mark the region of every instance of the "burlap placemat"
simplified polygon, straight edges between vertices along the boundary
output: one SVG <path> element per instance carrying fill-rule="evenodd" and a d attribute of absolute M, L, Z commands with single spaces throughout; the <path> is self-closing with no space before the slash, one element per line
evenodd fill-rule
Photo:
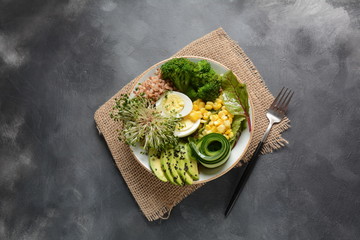
<path fill-rule="evenodd" d="M 200 184 L 181 187 L 162 182 L 141 166 L 134 158 L 128 146 L 118 140 L 117 130 L 120 126 L 111 119 L 109 114 L 114 104 L 114 98 L 119 97 L 120 94 L 130 92 L 134 82 L 138 80 L 139 76 L 128 84 L 97 110 L 95 114 L 95 119 L 98 129 L 102 134 L 106 141 L 117 166 L 141 210 L 149 221 L 151 221 L 161 218 L 168 213 L 176 205 L 187 196 L 204 184 Z M 248 161 L 257 144 L 262 136 L 269 122 L 264 114 L 274 98 L 265 85 L 260 75 L 250 60 L 243 51 L 225 32 L 222 27 L 212 32 L 191 43 L 178 52 L 173 56 L 199 56 L 209 58 L 219 62 L 223 64 L 233 71 L 246 84 L 254 106 L 254 115 L 253 138 L 248 150 L 243 160 Z M 289 121 L 286 117 L 281 123 L 274 126 L 262 151 L 263 154 L 270 152 L 283 146 L 287 141 L 281 137 L 281 132 L 289 128 Z"/>

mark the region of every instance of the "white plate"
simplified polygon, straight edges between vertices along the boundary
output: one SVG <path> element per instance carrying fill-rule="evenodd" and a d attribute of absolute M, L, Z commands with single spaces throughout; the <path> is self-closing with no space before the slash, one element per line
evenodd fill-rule
<path fill-rule="evenodd" d="M 238 163 L 245 153 L 251 141 L 253 130 L 254 132 L 253 125 L 253 109 L 249 94 L 250 115 L 252 130 L 250 133 L 248 127 L 242 132 L 240 137 L 231 152 L 231 155 L 226 163 L 216 168 L 212 169 L 205 168 L 199 164 L 199 180 L 192 183 L 197 184 L 207 182 L 215 179 L 221 176 L 227 172 L 231 169 Z M 200 57 L 190 56 L 183 56 L 186 58 L 194 62 L 197 62 L 204 59 L 210 62 L 212 68 L 219 74 L 223 74 L 229 70 L 223 65 L 213 60 Z M 135 157 L 142 166 L 151 172 L 147 155 L 143 154 L 143 150 L 139 145 L 135 147 L 130 147 Z M 149 77 L 154 75 L 156 71 L 161 65 L 170 60 L 168 59 L 163 61 L 156 64 L 142 74 L 137 83 L 135 83 L 132 89 L 134 89 L 138 84 L 143 82 L 149 78 Z M 241 77 L 237 76 L 241 83 Z M 132 92 L 129 96 L 135 96 Z"/>

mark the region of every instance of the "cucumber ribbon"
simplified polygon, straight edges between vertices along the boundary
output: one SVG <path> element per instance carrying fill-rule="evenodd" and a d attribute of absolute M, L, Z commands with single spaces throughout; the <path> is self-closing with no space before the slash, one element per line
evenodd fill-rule
<path fill-rule="evenodd" d="M 228 159 L 230 155 L 231 149 L 229 141 L 221 134 L 217 133 L 212 133 L 205 136 L 195 143 L 194 141 L 190 141 L 190 146 L 196 159 L 204 166 L 210 168 L 214 168 L 219 166 L 225 163 Z"/>

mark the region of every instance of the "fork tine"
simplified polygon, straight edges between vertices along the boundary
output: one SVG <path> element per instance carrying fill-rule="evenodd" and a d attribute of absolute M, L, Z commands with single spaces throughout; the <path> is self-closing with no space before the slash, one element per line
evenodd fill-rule
<path fill-rule="evenodd" d="M 289 90 L 286 95 L 284 92 L 284 97 L 285 97 L 281 103 L 279 104 L 278 109 L 283 111 L 288 98 L 292 91 L 290 89 L 286 89 Z"/>
<path fill-rule="evenodd" d="M 279 101 L 276 105 L 276 108 L 279 110 L 281 110 L 281 105 L 282 105 L 284 101 L 283 100 L 284 96 L 287 94 L 288 90 L 288 88 L 286 88 Z"/>
<path fill-rule="evenodd" d="M 272 103 L 270 107 L 270 108 L 274 108 L 279 99 L 280 95 L 281 97 L 282 91 L 283 91 L 285 87 L 283 87 Z"/>
<path fill-rule="evenodd" d="M 291 94 L 289 98 L 285 104 L 283 108 L 284 110 L 284 112 L 286 112 L 288 108 L 288 106 L 292 97 L 294 93 L 295 92 L 291 91 Z"/>

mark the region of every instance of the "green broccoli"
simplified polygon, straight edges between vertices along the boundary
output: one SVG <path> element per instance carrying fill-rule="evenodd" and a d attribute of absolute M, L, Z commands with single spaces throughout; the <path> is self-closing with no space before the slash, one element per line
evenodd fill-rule
<path fill-rule="evenodd" d="M 194 69 L 194 77 L 191 83 L 193 87 L 197 88 L 197 89 L 206 84 L 211 79 L 216 75 L 217 75 L 215 71 L 211 68 L 211 66 L 209 62 L 205 60 L 202 60 L 198 62 L 196 67 Z"/>
<path fill-rule="evenodd" d="M 184 58 L 174 58 L 167 62 L 160 67 L 162 78 L 166 80 L 170 80 L 178 90 L 184 93 L 188 96 L 193 100 L 200 98 L 206 101 L 212 101 L 216 99 L 220 93 L 221 81 L 221 76 L 216 73 L 211 67 L 210 63 L 206 60 L 202 60 L 196 63 Z"/>
<path fill-rule="evenodd" d="M 197 98 L 199 98 L 203 100 L 204 101 L 213 101 L 219 96 L 219 92 L 221 87 L 221 81 L 217 80 L 218 79 L 213 79 L 208 83 L 199 88 L 197 94 Z"/>
<path fill-rule="evenodd" d="M 211 66 L 209 62 L 206 60 L 199 60 L 201 61 L 197 62 L 197 66 L 194 68 L 194 72 L 199 73 L 206 73 L 210 71 L 211 70 Z"/>
<path fill-rule="evenodd" d="M 174 85 L 176 88 L 182 92 L 186 92 L 189 86 L 191 80 L 193 76 L 193 71 L 196 66 L 196 64 L 187 59 L 183 58 L 174 58 L 163 64 L 160 69 L 162 78 L 166 80 L 170 80 Z"/>
<path fill-rule="evenodd" d="M 198 98 L 198 94 L 193 87 L 190 86 L 186 92 L 185 93 L 187 96 L 193 100 L 196 100 Z"/>
<path fill-rule="evenodd" d="M 221 76 L 216 73 L 211 67 L 210 63 L 206 60 L 202 60 L 197 63 L 197 65 L 194 69 L 194 76 L 193 80 L 191 84 L 197 91 L 197 95 L 196 97 L 201 99 L 205 101 L 212 101 L 216 99 L 219 95 L 219 93 L 221 86 Z"/>

